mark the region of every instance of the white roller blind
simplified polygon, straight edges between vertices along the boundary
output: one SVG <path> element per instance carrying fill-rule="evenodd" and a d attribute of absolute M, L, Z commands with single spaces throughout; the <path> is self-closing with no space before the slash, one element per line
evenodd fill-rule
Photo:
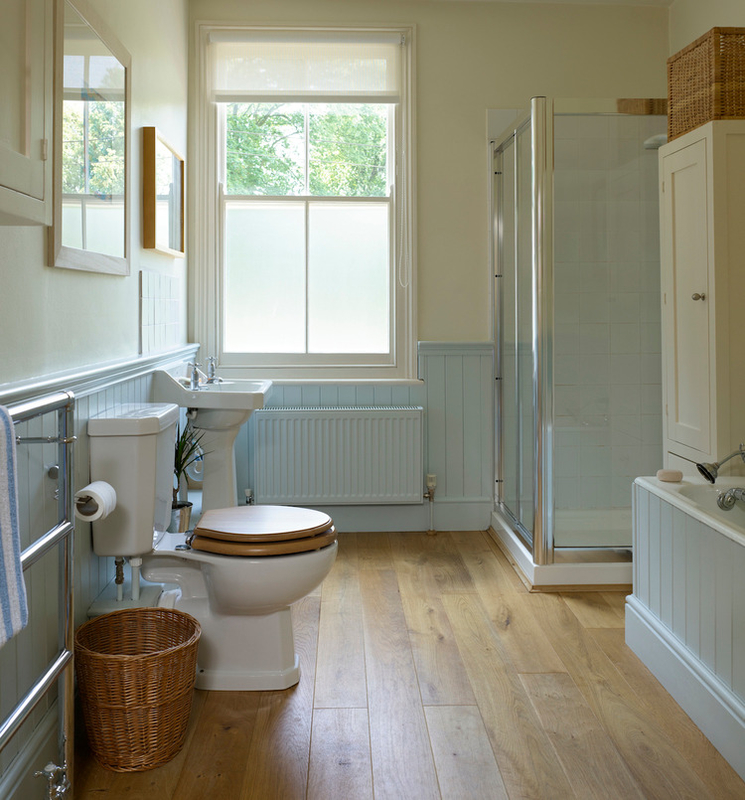
<path fill-rule="evenodd" d="M 211 32 L 210 47 L 213 69 L 213 100 L 225 102 L 255 101 L 316 102 L 360 102 L 395 103 L 400 101 L 402 34 L 397 32 L 319 31 L 285 31 L 226 30 Z"/>

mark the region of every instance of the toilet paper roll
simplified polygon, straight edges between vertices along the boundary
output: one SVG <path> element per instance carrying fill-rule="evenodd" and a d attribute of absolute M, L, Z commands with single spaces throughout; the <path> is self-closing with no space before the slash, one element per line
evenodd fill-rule
<path fill-rule="evenodd" d="M 114 488 L 105 481 L 94 481 L 75 493 L 75 513 L 77 518 L 90 522 L 105 518 L 116 508 L 116 493 Z"/>

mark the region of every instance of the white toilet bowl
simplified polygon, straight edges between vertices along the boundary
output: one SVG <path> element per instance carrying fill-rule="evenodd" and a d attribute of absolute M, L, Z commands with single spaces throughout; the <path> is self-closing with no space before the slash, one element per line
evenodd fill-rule
<path fill-rule="evenodd" d="M 197 688 L 212 690 L 274 690 L 288 688 L 299 681 L 299 662 L 295 654 L 290 605 L 313 591 L 329 573 L 337 554 L 336 534 L 330 516 L 310 509 L 275 506 L 246 506 L 208 510 L 202 517 L 188 546 L 183 534 L 163 533 L 170 517 L 173 474 L 173 451 L 178 410 L 176 406 L 140 404 L 113 408 L 88 421 L 92 477 L 112 484 L 116 491 L 116 507 L 112 513 L 93 522 L 93 548 L 98 555 L 129 559 L 133 568 L 142 559 L 141 573 L 147 581 L 177 585 L 161 593 L 158 604 L 183 610 L 197 618 L 202 628 L 198 659 Z"/>
<path fill-rule="evenodd" d="M 208 690 L 281 690 L 293 685 L 299 681 L 299 660 L 295 650 L 290 606 L 313 591 L 328 574 L 336 558 L 337 546 L 332 526 L 332 542 L 318 549 L 295 553 L 257 556 L 223 555 L 188 548 L 183 534 L 166 533 L 160 537 L 152 553 L 143 557 L 142 574 L 147 581 L 178 585 L 177 589 L 163 592 L 159 604 L 174 607 L 195 616 L 203 628 L 198 658 L 197 688 Z M 288 510 L 277 507 L 254 507 L 264 517 Z M 250 507 L 230 509 L 240 516 L 251 515 Z M 327 516 L 305 509 L 291 509 L 305 514 Z"/>

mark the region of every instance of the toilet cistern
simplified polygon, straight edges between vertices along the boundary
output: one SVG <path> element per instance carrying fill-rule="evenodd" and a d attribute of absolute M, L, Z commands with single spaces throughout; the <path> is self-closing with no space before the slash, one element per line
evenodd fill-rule
<path fill-rule="evenodd" d="M 226 380 L 215 378 L 214 382 L 202 381 L 195 390 L 186 385 L 166 371 L 155 371 L 153 387 L 154 397 L 160 402 L 171 402 L 188 409 L 193 428 L 204 431 L 200 446 L 204 449 L 202 511 L 238 505 L 233 446 L 240 428 L 248 419 L 254 410 L 263 407 L 265 398 L 272 384 L 270 380 L 231 379 Z"/>

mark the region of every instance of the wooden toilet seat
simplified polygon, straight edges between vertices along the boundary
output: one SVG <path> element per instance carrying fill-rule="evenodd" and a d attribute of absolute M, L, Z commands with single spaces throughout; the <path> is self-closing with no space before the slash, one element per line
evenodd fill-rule
<path fill-rule="evenodd" d="M 281 506 L 238 506 L 207 511 L 195 528 L 190 542 L 192 549 L 223 555 L 246 556 L 267 556 L 306 552 L 319 549 L 336 541 L 336 533 L 332 520 L 327 514 L 310 509 Z"/>

